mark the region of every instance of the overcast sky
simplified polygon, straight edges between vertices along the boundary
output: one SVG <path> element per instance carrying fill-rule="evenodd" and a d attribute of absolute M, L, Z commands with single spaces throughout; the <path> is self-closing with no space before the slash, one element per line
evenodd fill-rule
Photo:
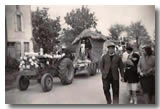
<path fill-rule="evenodd" d="M 108 35 L 109 34 L 108 29 L 109 29 L 111 25 L 118 23 L 119 24 L 129 25 L 132 21 L 133 22 L 141 21 L 142 23 L 146 28 L 151 38 L 153 38 L 155 29 L 155 8 L 154 6 L 150 6 L 144 5 L 146 6 L 141 5 L 137 6 L 132 5 L 128 6 L 118 5 L 96 5 L 88 5 L 88 9 L 89 8 L 91 12 L 95 12 L 95 15 L 98 20 L 97 23 L 97 29 L 101 31 L 104 35 Z M 61 18 L 61 23 L 62 27 L 66 27 L 67 26 L 64 20 L 64 16 L 66 16 L 66 13 L 71 11 L 73 9 L 79 8 L 82 6 L 78 5 L 71 5 L 73 6 L 65 5 L 54 5 L 48 6 L 50 5 L 40 6 L 34 6 L 36 5 L 30 7 L 32 8 L 30 9 L 34 10 L 38 7 L 43 8 L 41 7 L 45 7 L 49 8 L 49 13 L 50 17 L 54 19 L 55 17 L 60 16 Z"/>

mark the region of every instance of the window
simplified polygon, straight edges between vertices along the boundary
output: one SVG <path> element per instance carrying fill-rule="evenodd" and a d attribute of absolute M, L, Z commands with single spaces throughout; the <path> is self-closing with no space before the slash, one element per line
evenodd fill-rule
<path fill-rule="evenodd" d="M 22 31 L 22 20 L 21 22 L 22 18 L 21 20 L 21 15 L 17 14 L 16 18 L 17 16 L 17 31 Z"/>
<path fill-rule="evenodd" d="M 24 42 L 24 53 L 27 52 L 29 52 L 29 42 Z"/>
<path fill-rule="evenodd" d="M 7 45 L 9 47 L 11 47 L 15 45 L 15 42 L 8 42 Z"/>
<path fill-rule="evenodd" d="M 20 9 L 20 5 L 16 5 L 16 10 L 15 17 L 16 31 L 23 31 L 23 15 Z"/>
<path fill-rule="evenodd" d="M 8 42 L 7 45 L 7 52 L 8 50 L 7 54 L 8 56 L 16 59 L 19 59 L 21 55 L 21 43 L 19 42 Z"/>
<path fill-rule="evenodd" d="M 7 45 L 7 52 L 8 50 L 7 54 L 9 57 L 16 58 L 16 54 L 15 50 L 16 52 L 15 42 L 8 42 Z"/>

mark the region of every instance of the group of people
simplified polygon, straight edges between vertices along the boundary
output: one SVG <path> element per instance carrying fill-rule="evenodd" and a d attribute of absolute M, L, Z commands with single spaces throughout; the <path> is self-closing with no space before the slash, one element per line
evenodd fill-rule
<path fill-rule="evenodd" d="M 81 40 L 80 49 L 80 53 L 79 53 L 82 60 L 86 59 L 86 58 L 90 60 L 91 60 L 91 52 L 92 46 L 90 40 L 88 38 L 84 38 Z"/>
<path fill-rule="evenodd" d="M 100 63 L 100 69 L 102 73 L 102 79 L 104 94 L 106 98 L 107 104 L 119 104 L 119 81 L 126 82 L 127 84 L 130 96 L 130 98 L 129 102 L 132 104 L 137 104 L 137 91 L 139 90 L 138 87 L 139 83 L 140 83 L 143 93 L 144 100 L 146 104 L 154 103 L 155 95 L 155 56 L 152 55 L 152 50 L 150 46 L 143 46 L 141 47 L 139 52 L 132 52 L 134 51 L 132 47 L 130 46 L 127 47 L 125 51 L 122 55 L 120 55 L 115 52 L 115 48 L 116 46 L 114 43 L 110 42 L 107 45 L 106 43 L 107 48 L 107 52 L 102 56 Z M 113 99 L 114 100 L 111 99 L 110 88 L 111 87 L 112 87 Z M 121 75 L 121 77 L 118 76 Z"/>

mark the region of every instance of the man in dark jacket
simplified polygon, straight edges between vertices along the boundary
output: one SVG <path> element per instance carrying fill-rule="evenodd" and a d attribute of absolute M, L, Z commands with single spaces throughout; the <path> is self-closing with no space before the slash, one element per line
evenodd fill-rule
<path fill-rule="evenodd" d="M 62 51 L 61 49 L 62 55 L 63 53 L 65 58 L 69 58 L 69 59 L 73 60 L 74 57 L 71 52 L 70 49 L 68 49 L 66 45 L 62 45 Z"/>
<path fill-rule="evenodd" d="M 104 93 L 108 104 L 111 104 L 112 102 L 110 92 L 110 85 L 112 86 L 113 96 L 113 104 L 118 104 L 119 102 L 119 70 L 122 77 L 122 81 L 123 80 L 124 74 L 124 69 L 122 61 L 120 56 L 115 53 L 115 47 L 114 43 L 110 42 L 107 47 L 108 47 L 108 53 L 103 56 L 100 64 L 100 68 L 102 73 L 102 77 L 103 87 Z"/>

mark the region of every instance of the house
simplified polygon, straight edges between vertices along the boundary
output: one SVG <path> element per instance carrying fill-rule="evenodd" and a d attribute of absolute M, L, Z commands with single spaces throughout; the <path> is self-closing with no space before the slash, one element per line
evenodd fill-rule
<path fill-rule="evenodd" d="M 32 28 L 31 11 L 31 6 L 27 5 L 6 5 L 5 8 L 5 37 L 6 41 L 5 42 L 6 52 L 6 57 L 11 57 L 17 59 L 18 59 L 22 56 L 23 56 L 25 52 L 33 52 L 33 44 L 31 38 L 32 40 Z"/>

